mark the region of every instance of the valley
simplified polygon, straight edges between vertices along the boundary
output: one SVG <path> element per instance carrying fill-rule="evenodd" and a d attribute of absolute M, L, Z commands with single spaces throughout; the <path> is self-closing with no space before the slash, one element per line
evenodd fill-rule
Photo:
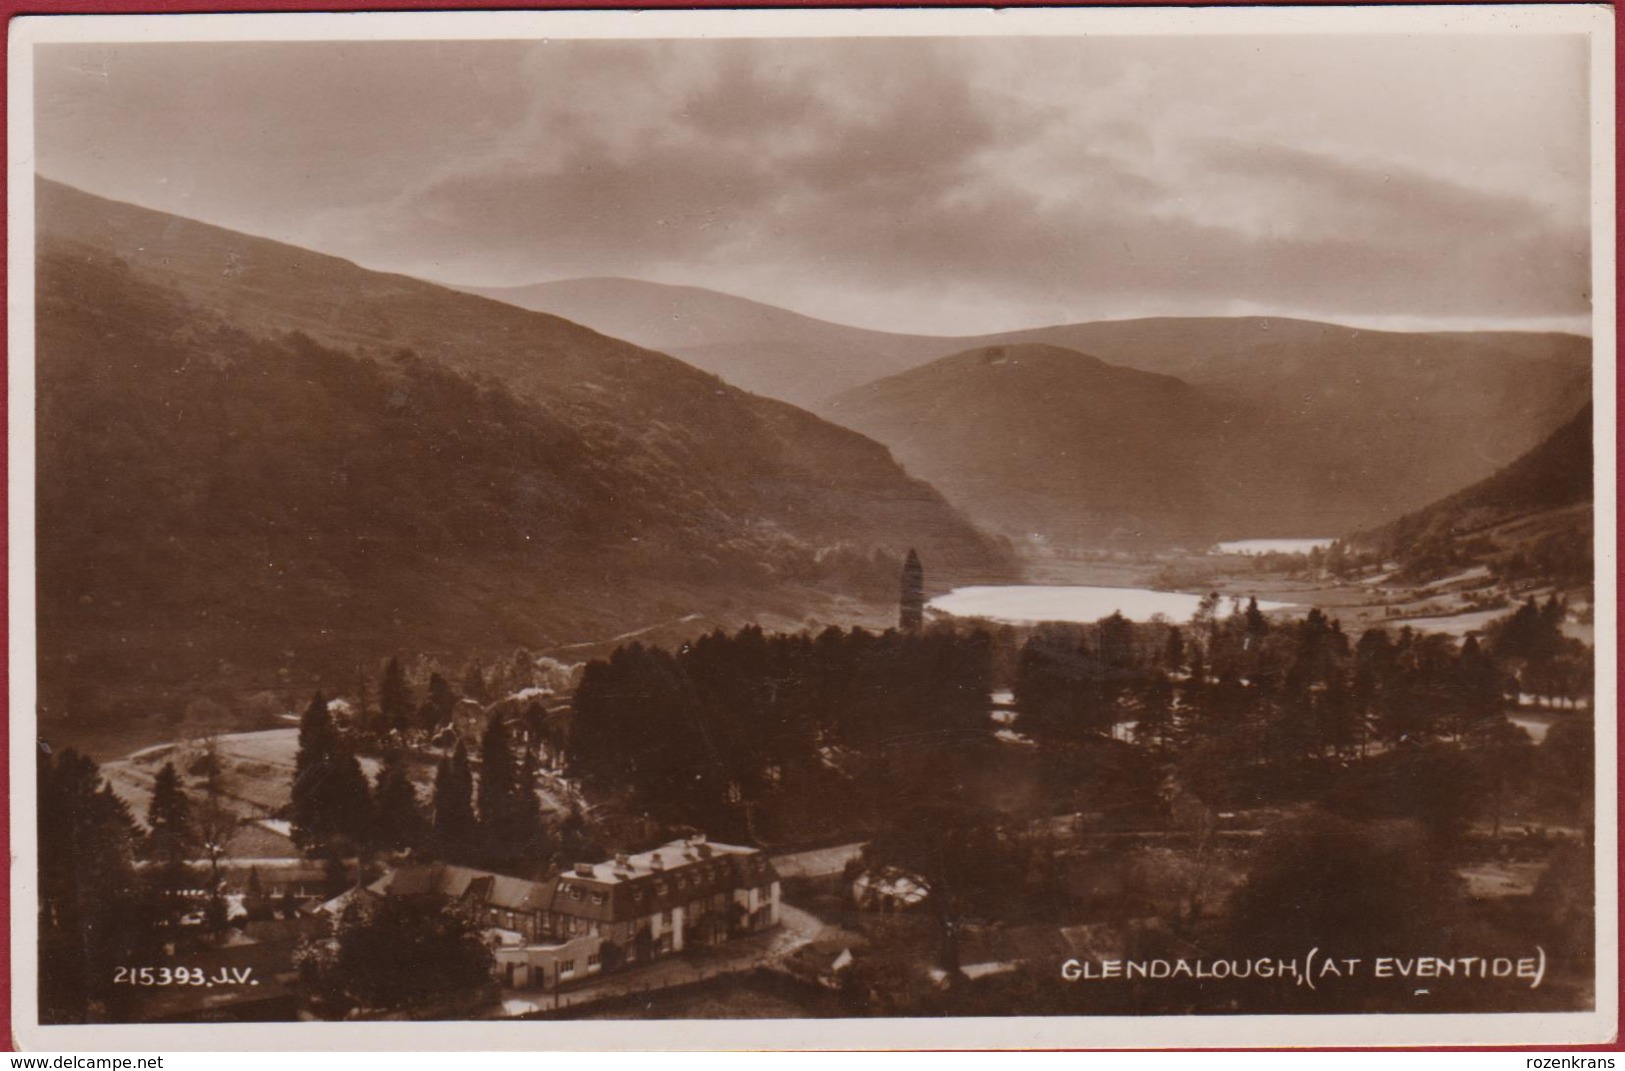
<path fill-rule="evenodd" d="M 1615 557 L 1613 346 L 1596 148 L 1609 12 L 1572 4 L 1482 26 L 1475 13 L 1381 15 L 1248 12 L 824 11 L 812 26 L 772 11 L 345 16 L 18 19 L 14 31 L 12 246 L 13 508 L 35 527 L 13 539 L 14 719 L 36 747 L 16 765 L 18 1038 L 34 1049 L 77 1037 L 136 1052 L 142 1039 L 420 1044 L 666 1039 L 654 1026 L 587 1036 L 566 1020 L 713 1019 L 695 1039 L 728 1047 L 1304 1045 L 1596 1043 L 1613 1027 L 1612 727 Z"/>
<path fill-rule="evenodd" d="M 973 526 L 930 486 L 901 472 L 880 445 L 780 402 L 754 397 L 677 361 L 562 321 L 247 236 L 96 198 L 44 181 L 39 184 L 39 519 L 57 537 L 40 544 L 41 725 L 52 739 L 102 749 L 169 738 L 183 719 L 295 707 L 310 689 L 353 684 L 358 664 L 404 650 L 502 657 L 516 648 L 559 648 L 699 613 L 723 624 L 870 620 L 889 601 L 900 556 L 912 545 L 933 557 L 940 575 L 972 582 L 1018 576 L 1011 552 Z"/>
<path fill-rule="evenodd" d="M 179 913 L 167 932 L 184 948 L 213 949 L 225 928 L 288 924 L 311 938 L 355 897 L 432 865 L 527 889 L 636 845 L 692 845 L 695 831 L 795 864 L 840 846 L 841 864 L 774 882 L 769 934 L 734 926 L 724 949 L 646 947 L 639 969 L 547 989 L 548 946 L 489 931 L 510 966 L 483 1016 L 613 1017 L 641 986 L 638 1014 L 909 1014 L 1100 1014 L 1125 1008 L 1079 1005 L 1044 972 L 1056 954 L 1123 947 L 1149 918 L 1162 948 L 1297 938 L 1251 890 L 1317 897 L 1324 836 L 1363 861 L 1335 884 L 1391 883 L 1439 925 L 1468 920 L 1499 943 L 1533 925 L 1567 949 L 1553 1001 L 1585 1002 L 1584 931 L 1550 892 L 1591 848 L 1584 770 L 1592 721 L 1589 407 L 1473 482 L 1400 515 L 1385 505 L 1392 475 L 1323 479 L 1407 417 L 1342 399 L 1329 449 L 1311 395 L 1297 413 L 1178 365 L 1191 382 L 1039 341 L 977 346 L 850 389 L 823 408 L 854 430 L 549 316 L 305 258 L 301 251 L 184 224 L 51 188 L 40 268 L 41 413 L 40 520 L 59 537 L 39 550 L 43 768 L 70 786 L 87 752 L 107 806 L 157 831 L 178 794 L 211 832 L 161 870 L 153 838 L 138 872 Z M 285 302 L 308 273 L 354 300 L 315 319 Z M 923 910 L 947 879 L 965 889 L 951 924 Z M 207 266 L 221 256 L 258 274 L 254 286 L 217 283 Z M 353 786 L 342 808 L 306 787 L 336 777 Z M 1197 991 L 1155 999 L 1151 1010 L 1209 1007 Z M 823 956 L 859 965 L 832 986 Z M 85 217 L 99 217 L 112 242 L 89 244 Z M 1418 864 L 1419 835 L 1444 851 Z M 1362 999 L 1404 1007 L 1379 986 Z"/>
<path fill-rule="evenodd" d="M 784 398 L 875 437 L 911 471 L 935 484 L 981 525 L 1011 538 L 1179 546 L 1245 538 L 1345 533 L 1387 522 L 1487 476 L 1535 446 L 1583 406 L 1590 395 L 1590 341 L 1562 333 L 1378 331 L 1283 317 L 1171 317 L 1056 325 L 973 337 L 946 338 L 861 331 L 716 292 L 622 279 L 577 279 L 485 294 L 652 345 L 757 392 Z M 1154 401 L 1140 395 L 1158 375 L 1184 386 Z M 1202 446 L 1180 452 L 1157 430 L 1176 428 Z M 1050 407 L 1050 419 L 1024 420 L 1029 404 Z"/>

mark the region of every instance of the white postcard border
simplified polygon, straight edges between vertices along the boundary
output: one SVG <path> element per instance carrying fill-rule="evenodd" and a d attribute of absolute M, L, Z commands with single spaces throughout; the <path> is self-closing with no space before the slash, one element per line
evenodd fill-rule
<path fill-rule="evenodd" d="M 1603 5 L 1488 6 L 1069 9 L 948 9 L 481 12 L 27 16 L 12 20 L 9 44 L 8 508 L 9 533 L 12 1019 L 17 1046 L 38 1051 L 158 1050 L 197 1051 L 253 1050 L 812 1049 L 1115 1048 L 1560 1045 L 1608 1042 L 1618 1025 L 1617 724 L 1617 612 L 1615 460 L 1614 31 L 1611 9 Z M 1595 517 L 1596 613 L 1596 1010 L 1588 1012 L 1504 1014 L 733 1020 L 361 1023 L 37 1025 L 35 772 L 34 409 L 34 272 L 33 45 L 60 42 L 394 39 L 1071 35 L 1200 34 L 1587 34 L 1591 43 Z"/>

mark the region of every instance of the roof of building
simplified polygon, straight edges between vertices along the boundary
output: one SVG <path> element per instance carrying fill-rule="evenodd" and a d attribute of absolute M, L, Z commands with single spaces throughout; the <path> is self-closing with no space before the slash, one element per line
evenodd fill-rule
<path fill-rule="evenodd" d="M 343 892 L 321 904 L 316 908 L 317 912 L 336 916 L 341 916 L 349 905 L 356 900 L 363 897 L 375 900 L 380 894 L 374 889 L 353 886 Z"/>
<path fill-rule="evenodd" d="M 431 894 L 511 911 L 538 911 L 547 909 L 551 894 L 549 884 L 460 866 L 447 864 L 404 867 L 391 872 L 369 887 L 374 891 L 402 895 L 420 895 Z"/>
<path fill-rule="evenodd" d="M 544 881 L 533 881 L 455 865 L 408 866 L 391 872 L 369 887 L 373 892 L 400 895 L 437 895 L 507 911 L 526 912 L 548 911 L 599 921 L 622 920 L 664 911 L 719 892 L 767 884 L 778 879 L 770 859 L 759 849 L 707 842 L 702 837 L 673 841 L 649 851 L 596 864 L 584 863 Z"/>
<path fill-rule="evenodd" d="M 710 842 L 704 836 L 672 841 L 652 850 L 596 864 L 580 864 L 555 878 L 551 911 L 601 921 L 638 917 L 680 906 L 715 893 L 767 884 L 778 879 L 770 859 L 760 849 Z"/>

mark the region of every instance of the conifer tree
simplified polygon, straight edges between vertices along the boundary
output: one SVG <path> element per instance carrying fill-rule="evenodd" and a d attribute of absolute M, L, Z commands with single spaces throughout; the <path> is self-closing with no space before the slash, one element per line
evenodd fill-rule
<path fill-rule="evenodd" d="M 345 840 L 352 848 L 367 843 L 371 828 L 371 804 L 368 783 L 347 740 L 334 728 L 322 695 L 318 692 L 301 721 L 299 747 L 296 757 L 290 812 L 294 841 L 307 850 L 338 851 Z"/>
<path fill-rule="evenodd" d="M 1255 640 L 1268 632 L 1269 628 L 1268 621 L 1259 608 L 1256 597 L 1249 597 L 1244 617 L 1247 634 Z"/>
<path fill-rule="evenodd" d="M 492 867 L 513 872 L 540 861 L 542 824 L 535 788 L 535 771 L 528 753 L 517 753 L 503 716 L 496 714 L 491 717 L 482 743 L 480 775 L 478 789 L 478 815 L 486 859 Z"/>
<path fill-rule="evenodd" d="M 127 807 L 104 781 L 95 762 L 68 749 L 54 756 L 43 747 L 39 753 L 37 786 L 39 967 L 38 972 L 39 1015 L 42 1023 L 66 1023 L 105 1020 L 135 1010 L 118 1008 L 118 1002 L 132 998 L 128 987 L 113 985 L 114 965 L 137 961 L 156 952 L 155 909 L 136 873 L 134 855 L 144 838 Z"/>
<path fill-rule="evenodd" d="M 347 738 L 340 737 L 336 740 L 332 761 L 333 778 L 331 788 L 326 797 L 334 833 L 350 847 L 358 848 L 372 844 L 375 826 L 370 786 Z"/>
<path fill-rule="evenodd" d="M 327 833 L 324 810 L 324 779 L 336 735 L 323 693 L 317 692 L 301 717 L 290 802 L 290 823 L 295 843 L 307 848 Z"/>
<path fill-rule="evenodd" d="M 156 778 L 148 812 L 148 856 L 157 866 L 148 876 L 159 922 L 174 928 L 191 907 L 186 891 L 196 884 L 189 862 L 197 846 L 197 835 L 193 820 L 192 809 L 173 763 L 165 763 Z"/>
<path fill-rule="evenodd" d="M 190 858 L 195 842 L 190 803 L 181 784 L 173 762 L 166 762 L 155 778 L 147 819 L 149 829 L 148 856 L 155 861 L 170 866 L 180 865 Z"/>
<path fill-rule="evenodd" d="M 432 673 L 429 681 L 427 698 L 421 713 L 429 720 L 425 728 L 433 729 L 450 721 L 457 702 L 457 696 L 445 679 L 438 673 Z"/>
<path fill-rule="evenodd" d="M 391 748 L 385 752 L 383 764 L 378 774 L 374 791 L 376 823 L 376 842 L 379 847 L 393 851 L 410 851 L 422 846 L 425 824 L 415 788 L 409 778 L 404 755 L 399 748 Z"/>
<path fill-rule="evenodd" d="M 1177 626 L 1172 626 L 1169 631 L 1164 652 L 1164 663 L 1168 671 L 1178 673 L 1185 665 L 1185 649 L 1183 631 Z"/>
<path fill-rule="evenodd" d="M 388 730 L 405 731 L 409 726 L 414 707 L 412 695 L 398 658 L 392 656 L 387 662 L 380 685 L 379 704 L 381 719 Z"/>
<path fill-rule="evenodd" d="M 433 833 L 436 852 L 442 858 L 453 862 L 469 860 L 474 846 L 474 840 L 478 832 L 473 810 L 473 780 L 466 748 L 460 740 L 452 755 L 442 758 L 438 766 L 434 789 L 433 810 Z"/>

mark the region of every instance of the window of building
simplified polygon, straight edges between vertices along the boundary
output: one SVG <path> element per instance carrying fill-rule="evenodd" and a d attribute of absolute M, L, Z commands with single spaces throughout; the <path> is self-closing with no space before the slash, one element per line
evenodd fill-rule
<path fill-rule="evenodd" d="M 562 961 L 560 965 L 559 972 L 561 977 L 573 974 L 575 969 L 575 961 L 571 959 Z"/>
<path fill-rule="evenodd" d="M 583 899 L 583 890 L 579 887 L 572 887 L 570 891 L 570 896 L 572 900 L 579 901 Z"/>
<path fill-rule="evenodd" d="M 671 925 L 673 920 L 672 915 L 672 911 L 668 909 L 662 912 L 662 923 L 667 926 Z"/>
<path fill-rule="evenodd" d="M 595 953 L 589 955 L 587 959 L 587 965 L 589 968 L 600 965 L 601 961 L 601 956 Z"/>
<path fill-rule="evenodd" d="M 655 889 L 657 895 L 662 896 L 666 895 L 668 891 L 668 884 L 663 880 L 656 882 Z"/>

